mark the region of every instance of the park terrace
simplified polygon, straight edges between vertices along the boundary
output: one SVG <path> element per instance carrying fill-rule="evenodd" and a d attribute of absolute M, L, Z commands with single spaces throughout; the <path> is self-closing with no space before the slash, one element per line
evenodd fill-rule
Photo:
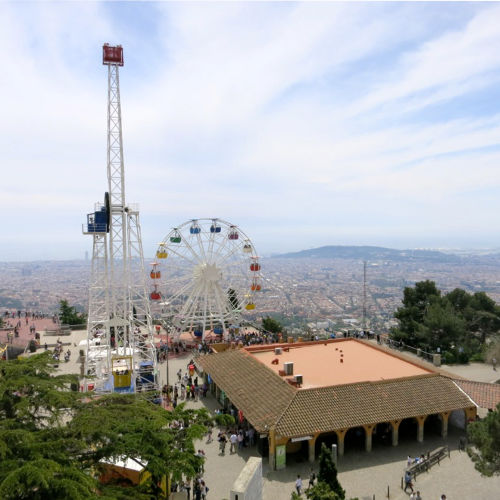
<path fill-rule="evenodd" d="M 446 373 L 422 362 L 413 361 L 370 342 L 352 339 L 338 339 L 325 341 L 226 348 L 197 359 L 197 364 L 203 371 L 212 391 L 225 408 L 233 407 L 260 435 L 260 447 L 264 455 L 268 453 L 271 468 L 283 468 L 289 455 L 306 456 L 313 462 L 321 444 L 337 445 L 339 456 L 343 455 L 345 449 L 356 449 L 361 439 L 366 450 L 371 452 L 373 439 L 384 444 L 396 446 L 401 432 L 406 436 L 411 435 L 420 442 L 424 440 L 424 429 L 434 433 L 437 427 L 443 438 L 447 435 L 449 419 L 465 422 L 476 417 L 476 405 Z"/>

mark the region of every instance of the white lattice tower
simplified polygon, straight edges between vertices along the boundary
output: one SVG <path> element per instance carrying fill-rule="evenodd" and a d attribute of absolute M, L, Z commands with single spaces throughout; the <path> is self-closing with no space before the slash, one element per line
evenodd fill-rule
<path fill-rule="evenodd" d="M 85 375 L 95 376 L 92 383 L 99 392 L 112 392 L 117 389 L 117 378 L 110 377 L 114 373 L 132 372 L 129 387 L 122 384 L 118 389 L 134 393 L 138 388 L 137 381 L 140 381 L 140 390 L 157 388 L 157 377 L 151 377 L 150 373 L 157 374 L 155 349 L 153 339 L 153 332 L 145 277 L 139 215 L 138 208 L 125 204 L 125 193 L 119 74 L 119 66 L 123 66 L 123 47 L 105 44 L 103 48 L 103 64 L 108 65 L 107 161 L 108 192 L 103 206 L 93 214 L 89 214 L 85 234 L 93 234 L 94 241 L 89 298 L 88 336 Z M 122 361 L 128 366 L 116 372 L 113 367 Z M 96 345 L 96 333 L 99 333 L 99 345 Z"/>

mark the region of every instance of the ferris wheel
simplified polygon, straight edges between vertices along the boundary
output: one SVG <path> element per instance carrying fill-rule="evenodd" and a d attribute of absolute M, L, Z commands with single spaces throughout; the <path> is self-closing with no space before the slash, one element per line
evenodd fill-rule
<path fill-rule="evenodd" d="M 158 304 L 163 319 L 173 326 L 177 334 L 187 332 L 199 339 L 205 338 L 208 334 L 219 336 L 226 334 L 229 328 L 240 325 L 241 314 L 255 309 L 255 296 L 261 289 L 261 267 L 253 244 L 240 228 L 224 220 L 203 218 L 190 220 L 171 230 L 159 245 L 151 271 L 152 287 L 151 299 Z"/>

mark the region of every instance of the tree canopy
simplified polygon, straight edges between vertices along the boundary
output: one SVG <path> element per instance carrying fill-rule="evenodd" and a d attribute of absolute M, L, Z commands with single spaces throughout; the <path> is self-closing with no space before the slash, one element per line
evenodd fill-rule
<path fill-rule="evenodd" d="M 489 413 L 484 419 L 469 424 L 467 431 L 470 445 L 473 445 L 468 447 L 468 452 L 475 464 L 476 469 L 480 471 L 484 476 L 500 475 L 500 403 L 496 410 Z"/>
<path fill-rule="evenodd" d="M 345 496 L 345 491 L 340 484 L 337 477 L 337 470 L 330 451 L 324 443 L 322 443 L 320 452 L 319 461 L 318 484 L 323 483 L 327 485 L 337 496 L 340 500 L 344 500 Z"/>
<path fill-rule="evenodd" d="M 61 322 L 65 324 L 72 325 L 84 324 L 87 321 L 84 315 L 76 311 L 75 307 L 69 306 L 68 301 L 63 299 L 59 301 L 59 318 Z"/>
<path fill-rule="evenodd" d="M 0 499 L 82 499 L 99 497 L 106 498 L 158 498 L 162 496 L 161 482 L 165 474 L 177 480 L 184 474 L 194 477 L 202 464 L 202 459 L 195 454 L 194 441 L 202 436 L 212 419 L 206 410 L 188 410 L 181 403 L 171 412 L 153 404 L 139 395 L 127 394 L 94 395 L 70 391 L 70 385 L 77 377 L 69 375 L 55 375 L 50 353 L 44 353 L 21 360 L 5 361 L 0 364 Z M 146 483 L 125 490 L 121 484 L 101 485 L 98 481 L 98 473 L 103 467 L 103 461 L 114 461 L 119 458 L 133 458 L 143 463 L 150 476 Z"/>
<path fill-rule="evenodd" d="M 447 351 L 457 357 L 459 361 L 466 362 L 470 354 L 481 349 L 489 339 L 500 330 L 500 307 L 484 292 L 469 293 L 464 290 L 457 288 L 450 292 L 443 295 L 433 281 L 423 281 L 404 289 L 403 304 L 395 313 L 395 318 L 399 320 L 399 327 L 391 331 L 391 337 L 415 347 L 434 351 L 439 347 L 443 352 Z"/>
<path fill-rule="evenodd" d="M 265 331 L 273 333 L 280 333 L 283 329 L 283 327 L 280 322 L 268 316 L 267 317 L 262 319 L 262 326 Z"/>

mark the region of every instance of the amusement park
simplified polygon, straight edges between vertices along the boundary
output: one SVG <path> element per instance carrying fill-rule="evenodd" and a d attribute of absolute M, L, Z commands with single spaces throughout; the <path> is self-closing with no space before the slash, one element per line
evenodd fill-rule
<path fill-rule="evenodd" d="M 189 220 L 171 229 L 158 245 L 148 275 L 144 258 L 138 206 L 126 202 L 119 72 L 124 63 L 123 47 L 104 44 L 103 61 L 108 73 L 107 132 L 107 187 L 102 202 L 97 202 L 83 227 L 83 234 L 93 237 L 86 348 L 83 388 L 98 393 L 159 391 L 157 347 L 160 341 L 166 346 L 183 345 L 195 346 L 208 342 L 227 342 L 239 331 L 245 314 L 255 310 L 257 297 L 262 285 L 261 266 L 253 242 L 238 225 L 219 218 L 201 218 Z"/>
<path fill-rule="evenodd" d="M 0 409 L 11 417 L 19 406 L 20 419 L 26 419 L 24 401 L 34 401 L 33 431 L 46 432 L 50 423 L 71 430 L 69 452 L 71 460 L 82 464 L 83 475 L 68 472 L 74 482 L 86 485 L 90 475 L 115 494 L 115 487 L 130 489 L 104 498 L 168 498 L 206 500 L 210 489 L 210 498 L 243 500 L 302 498 L 302 478 L 309 477 L 309 494 L 318 485 L 316 471 L 328 461 L 329 473 L 336 478 L 338 470 L 350 491 L 376 496 L 400 500 L 407 497 L 402 478 L 425 471 L 421 489 L 433 494 L 436 482 L 429 479 L 437 463 L 451 486 L 453 474 L 451 459 L 462 466 L 470 478 L 476 473 L 462 449 L 456 449 L 478 417 L 492 411 L 499 391 L 484 396 L 485 387 L 469 383 L 461 373 L 442 368 L 440 352 L 425 360 L 421 349 L 415 354 L 404 353 L 378 335 L 331 337 L 287 337 L 278 331 L 266 331 L 259 308 L 266 272 L 250 235 L 237 222 L 212 214 L 188 214 L 173 227 L 161 228 L 155 248 L 143 249 L 139 206 L 126 199 L 120 70 L 125 63 L 123 46 L 103 44 L 102 61 L 107 73 L 106 184 L 81 228 L 92 244 L 87 314 L 82 325 L 63 326 L 60 316 L 38 318 L 19 312 L 8 315 L 9 326 L 17 333 L 35 336 L 26 351 L 0 377 L 5 382 L 7 372 L 22 383 L 22 390 L 8 388 Z M 4 498 L 95 498 L 77 494 L 54 496 L 38 495 L 43 486 L 32 487 L 30 469 L 25 493 L 15 491 Z M 65 475 L 50 461 L 39 461 L 37 466 L 54 470 L 55 479 Z M 345 500 L 345 492 L 338 484 L 338 494 L 306 498 Z M 50 392 L 44 384 L 56 379 L 56 391 Z M 401 456 L 408 456 L 407 469 L 401 469 Z M 0 482 L 0 493 L 7 491 L 10 483 Z M 88 491 L 104 491 L 89 482 Z M 9 362 L 7 345 L 0 352 Z M 154 256 L 148 263 L 144 254 Z"/>

